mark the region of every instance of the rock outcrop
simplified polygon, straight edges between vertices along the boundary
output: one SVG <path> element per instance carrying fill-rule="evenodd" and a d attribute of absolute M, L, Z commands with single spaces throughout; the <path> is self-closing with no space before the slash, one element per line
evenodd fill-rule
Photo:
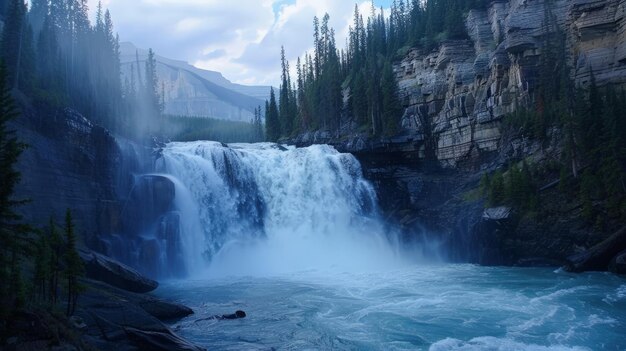
<path fill-rule="evenodd" d="M 620 253 L 616 256 L 613 259 L 609 265 L 609 271 L 613 273 L 622 275 L 626 275 L 626 250 Z"/>
<path fill-rule="evenodd" d="M 362 137 L 346 137 L 334 144 L 340 150 L 354 153 L 362 161 L 367 177 L 376 183 L 382 205 L 388 217 L 393 218 L 411 238 L 431 235 L 430 242 L 439 242 L 450 260 L 493 265 L 561 265 L 575 252 L 589 252 L 624 224 L 613 221 L 594 226 L 584 221 L 580 203 L 570 201 L 556 189 L 559 182 L 559 172 L 547 171 L 549 162 L 560 162 L 562 149 L 558 129 L 549 130 L 546 142 L 541 143 L 523 135 L 509 132 L 504 124 L 505 116 L 520 109 L 537 107 L 532 97 L 539 87 L 544 43 L 550 26 L 558 27 L 565 35 L 566 59 L 572 68 L 570 72 L 576 84 L 583 86 L 590 84 L 592 71 L 598 85 L 626 86 L 626 0 L 493 0 L 486 10 L 472 10 L 467 14 L 466 23 L 470 40 L 443 41 L 436 50 L 429 53 L 414 47 L 394 67 L 405 111 L 402 118 L 403 136 L 373 141 Z M 541 217 L 507 215 L 504 209 L 485 211 L 476 191 L 482 173 L 503 169 L 524 159 L 542 170 L 538 195 L 543 211 Z M 574 270 L 607 270 L 611 260 L 621 249 L 602 256 L 602 263 Z M 308 135 L 308 139 L 330 142 L 341 138 L 316 133 Z M 306 138 L 302 137 L 296 143 L 307 144 Z M 620 266 L 618 256 L 613 266 Z M 545 20 L 550 12 L 554 16 Z"/>
<path fill-rule="evenodd" d="M 86 281 L 87 289 L 80 297 L 79 305 L 76 314 L 83 322 L 85 326 L 81 332 L 81 340 L 100 349 L 108 350 L 114 346 L 116 350 L 187 350 L 198 351 L 202 349 L 179 337 L 161 321 L 181 318 L 193 312 L 188 308 L 156 299 L 148 296 L 130 293 L 96 282 Z"/>
<path fill-rule="evenodd" d="M 53 215 L 59 224 L 67 209 L 71 209 L 76 222 L 77 230 L 87 243 L 97 245 L 100 236 L 111 232 L 119 223 L 119 213 L 120 203 L 116 187 L 118 176 L 118 171 L 123 159 L 122 153 L 114 137 L 103 128 L 95 125 L 81 115 L 70 109 L 44 112 L 33 110 L 26 102 L 23 106 L 23 113 L 14 126 L 20 138 L 28 147 L 19 160 L 18 168 L 23 176 L 15 192 L 20 197 L 36 200 L 25 205 L 22 209 L 26 220 L 34 224 L 46 224 Z"/>
<path fill-rule="evenodd" d="M 453 167 L 465 160 L 502 149 L 501 124 L 503 116 L 531 103 L 529 99 L 537 88 L 539 78 L 538 66 L 542 53 L 542 38 L 546 35 L 545 0 L 496 0 L 485 11 L 471 10 L 466 21 L 471 40 L 445 41 L 434 52 L 425 52 L 413 48 L 404 59 L 395 66 L 403 102 L 407 109 L 402 120 L 403 128 L 416 140 L 425 139 L 424 143 L 414 145 L 424 150 L 423 157 L 433 155 L 442 165 Z M 626 83 L 626 20 L 623 0 L 558 0 L 549 2 L 557 24 L 566 34 L 574 80 L 583 85 L 589 83 L 591 70 L 600 85 Z"/>
<path fill-rule="evenodd" d="M 185 271 L 181 254 L 180 219 L 174 205 L 175 185 L 168 177 L 153 174 L 156 155 L 151 144 L 143 145 L 111 134 L 104 128 L 95 124 L 72 109 L 46 110 L 32 106 L 28 101 L 20 101 L 23 113 L 10 127 L 18 131 L 19 138 L 29 145 L 17 164 L 23 178 L 15 191 L 19 198 L 35 200 L 20 208 L 27 222 L 37 226 L 46 226 L 52 216 L 59 225 L 67 209 L 71 210 L 82 244 L 95 252 L 108 256 L 136 269 L 152 278 L 167 276 L 179 276 Z M 88 267 L 100 269 L 100 275 L 106 276 L 117 269 L 107 266 L 107 261 L 98 256 Z M 143 292 L 157 288 L 148 284 L 130 289 Z M 116 273 L 106 279 L 117 279 L 123 276 Z M 130 286 L 134 284 L 132 280 L 120 283 Z"/>
<path fill-rule="evenodd" d="M 183 318 L 193 313 L 191 309 L 181 305 L 164 301 L 152 296 L 128 292 L 94 280 L 83 279 L 81 282 L 85 289 L 80 295 L 75 315 L 69 318 L 45 308 L 41 309 L 33 307 L 26 311 L 19 310 L 11 316 L 6 332 L 7 339 L 2 341 L 0 348 L 4 350 L 93 350 L 91 349 L 128 351 L 147 350 L 188 350 L 197 351 L 202 349 L 179 337 L 162 322 Z"/>
<path fill-rule="evenodd" d="M 616 270 L 623 269 L 623 255 L 620 254 L 626 249 L 626 226 L 610 237 L 586 251 L 574 255 L 568 259 L 568 263 L 565 268 L 571 272 L 598 271 L 607 271 L 611 265 Z M 622 264 L 620 267 L 620 261 Z"/>
<path fill-rule="evenodd" d="M 138 293 L 146 293 L 155 290 L 158 286 L 158 282 L 143 276 L 135 270 L 121 263 L 99 254 L 81 249 L 79 253 L 85 265 L 86 276 L 91 279 L 103 282 L 115 287 L 128 291 Z"/>

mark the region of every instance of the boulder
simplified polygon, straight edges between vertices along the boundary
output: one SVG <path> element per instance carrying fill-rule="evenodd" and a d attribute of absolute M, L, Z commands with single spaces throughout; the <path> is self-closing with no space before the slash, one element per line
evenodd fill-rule
<path fill-rule="evenodd" d="M 512 213 L 512 209 L 508 207 L 498 207 L 494 208 L 488 208 L 484 210 L 482 218 L 485 220 L 502 220 L 509 219 Z"/>
<path fill-rule="evenodd" d="M 92 289 L 97 291 L 122 300 L 130 302 L 139 307 L 152 316 L 162 321 L 170 321 L 183 318 L 194 313 L 193 310 L 186 306 L 176 303 L 165 301 L 150 295 L 130 292 L 108 285 L 102 282 L 91 280 L 85 280 L 86 285 Z"/>
<path fill-rule="evenodd" d="M 616 274 L 626 275 L 626 250 L 624 250 L 615 257 L 614 257 L 609 266 L 609 271 Z"/>
<path fill-rule="evenodd" d="M 570 272 L 574 272 L 578 273 L 588 271 L 607 271 L 613 259 L 626 249 L 626 227 L 625 226 L 607 239 L 603 241 L 595 246 L 584 252 L 573 255 L 568 258 L 568 262 L 564 269 Z"/>
<path fill-rule="evenodd" d="M 193 310 L 186 306 L 180 304 L 169 302 L 146 296 L 139 301 L 138 300 L 138 305 L 149 314 L 160 320 L 166 321 L 180 319 L 185 317 L 194 313 Z"/>
<path fill-rule="evenodd" d="M 179 337 L 157 317 L 170 317 L 174 315 L 183 316 L 183 312 L 189 314 L 191 310 L 183 306 L 162 301 L 150 296 L 128 292 L 97 281 L 84 280 L 87 290 L 80 297 L 76 316 L 82 319 L 86 327 L 81 331 L 83 340 L 97 348 L 105 350 L 113 349 L 117 351 L 134 350 L 200 350 L 202 349 Z"/>
<path fill-rule="evenodd" d="M 123 264 L 105 256 L 89 251 L 82 250 L 80 255 L 85 264 L 86 274 L 87 278 L 103 282 L 115 287 L 128 291 L 138 293 L 145 293 L 155 290 L 158 286 L 158 282 L 145 277 L 135 270 Z"/>
<path fill-rule="evenodd" d="M 166 176 L 158 175 L 143 175 L 136 180 L 133 187 L 128 201 L 124 204 L 122 218 L 124 232 L 137 236 L 142 235 L 151 229 L 156 222 L 166 213 L 174 208 L 174 201 L 176 194 L 175 185 L 173 181 Z"/>
<path fill-rule="evenodd" d="M 129 337 L 141 350 L 168 351 L 199 351 L 203 349 L 190 343 L 183 339 L 172 333 L 167 333 L 147 331 L 128 327 L 124 329 L 129 336 Z"/>

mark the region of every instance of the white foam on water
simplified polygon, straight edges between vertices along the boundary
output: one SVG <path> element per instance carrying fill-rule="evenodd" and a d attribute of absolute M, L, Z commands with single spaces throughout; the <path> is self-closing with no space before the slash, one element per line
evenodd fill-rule
<path fill-rule="evenodd" d="M 307 270 L 360 271 L 378 270 L 400 266 L 404 263 L 392 238 L 379 221 L 376 195 L 371 184 L 364 179 L 359 162 L 352 155 L 340 153 L 330 146 L 320 145 L 297 149 L 292 147 L 287 148 L 268 143 L 256 144 L 235 144 L 230 147 L 214 142 L 170 143 L 163 151 L 165 172 L 176 178 L 185 188 L 177 195 L 176 202 L 183 214 L 182 236 L 196 240 L 195 244 L 183 246 L 188 270 L 203 277 L 255 275 L 259 276 L 274 275 Z"/>
<path fill-rule="evenodd" d="M 626 285 L 622 285 L 619 287 L 614 291 L 607 294 L 603 301 L 607 303 L 612 304 L 619 301 L 626 300 Z"/>
<path fill-rule="evenodd" d="M 466 341 L 451 338 L 447 338 L 435 343 L 428 349 L 431 351 L 587 351 L 592 349 L 582 347 L 571 347 L 558 345 L 550 346 L 544 346 L 519 342 L 507 338 L 485 337 L 479 337 Z"/>

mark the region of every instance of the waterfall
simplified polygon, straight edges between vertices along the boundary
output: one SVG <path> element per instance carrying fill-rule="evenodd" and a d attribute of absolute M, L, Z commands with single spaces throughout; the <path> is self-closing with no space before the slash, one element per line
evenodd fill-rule
<path fill-rule="evenodd" d="M 330 146 L 318 145 L 305 148 L 287 148 L 271 143 L 226 145 L 214 142 L 170 143 L 164 149 L 159 167 L 175 184 L 175 205 L 180 217 L 180 235 L 182 255 L 187 272 L 192 275 L 262 275 L 313 269 L 342 269 L 346 270 L 375 269 L 395 261 L 395 250 L 379 221 L 376 195 L 372 185 L 363 178 L 359 162 L 351 154 L 341 154 Z"/>

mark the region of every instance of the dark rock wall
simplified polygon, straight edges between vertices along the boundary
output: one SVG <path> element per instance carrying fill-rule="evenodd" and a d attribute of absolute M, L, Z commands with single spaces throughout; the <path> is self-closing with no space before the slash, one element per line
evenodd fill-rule
<path fill-rule="evenodd" d="M 94 124 L 73 110 L 46 111 L 22 102 L 22 116 L 10 126 L 18 132 L 19 138 L 29 145 L 17 164 L 23 178 L 16 190 L 19 198 L 32 200 L 20 209 L 28 222 L 42 227 L 47 225 L 52 215 L 59 226 L 64 226 L 65 211 L 71 209 L 82 245 L 131 265 L 152 277 L 159 277 L 165 273 L 160 267 L 169 266 L 168 272 L 181 272 L 179 220 L 174 208 L 175 187 L 168 178 L 149 174 L 152 170 L 155 157 L 151 147 L 140 145 L 112 135 L 105 129 Z"/>
<path fill-rule="evenodd" d="M 116 230 L 120 225 L 119 212 L 120 203 L 116 188 L 116 170 L 124 160 L 121 151 L 113 137 L 105 129 L 95 126 L 79 114 L 69 109 L 50 113 L 38 112 L 26 108 L 16 127 L 20 139 L 29 145 L 19 161 L 18 167 L 22 174 L 22 180 L 16 191 L 20 197 L 34 200 L 23 207 L 23 212 L 29 222 L 44 225 L 52 215 L 58 224 L 63 223 L 66 209 L 71 209 L 79 232 L 89 244 L 94 244 L 99 236 L 108 234 Z"/>

